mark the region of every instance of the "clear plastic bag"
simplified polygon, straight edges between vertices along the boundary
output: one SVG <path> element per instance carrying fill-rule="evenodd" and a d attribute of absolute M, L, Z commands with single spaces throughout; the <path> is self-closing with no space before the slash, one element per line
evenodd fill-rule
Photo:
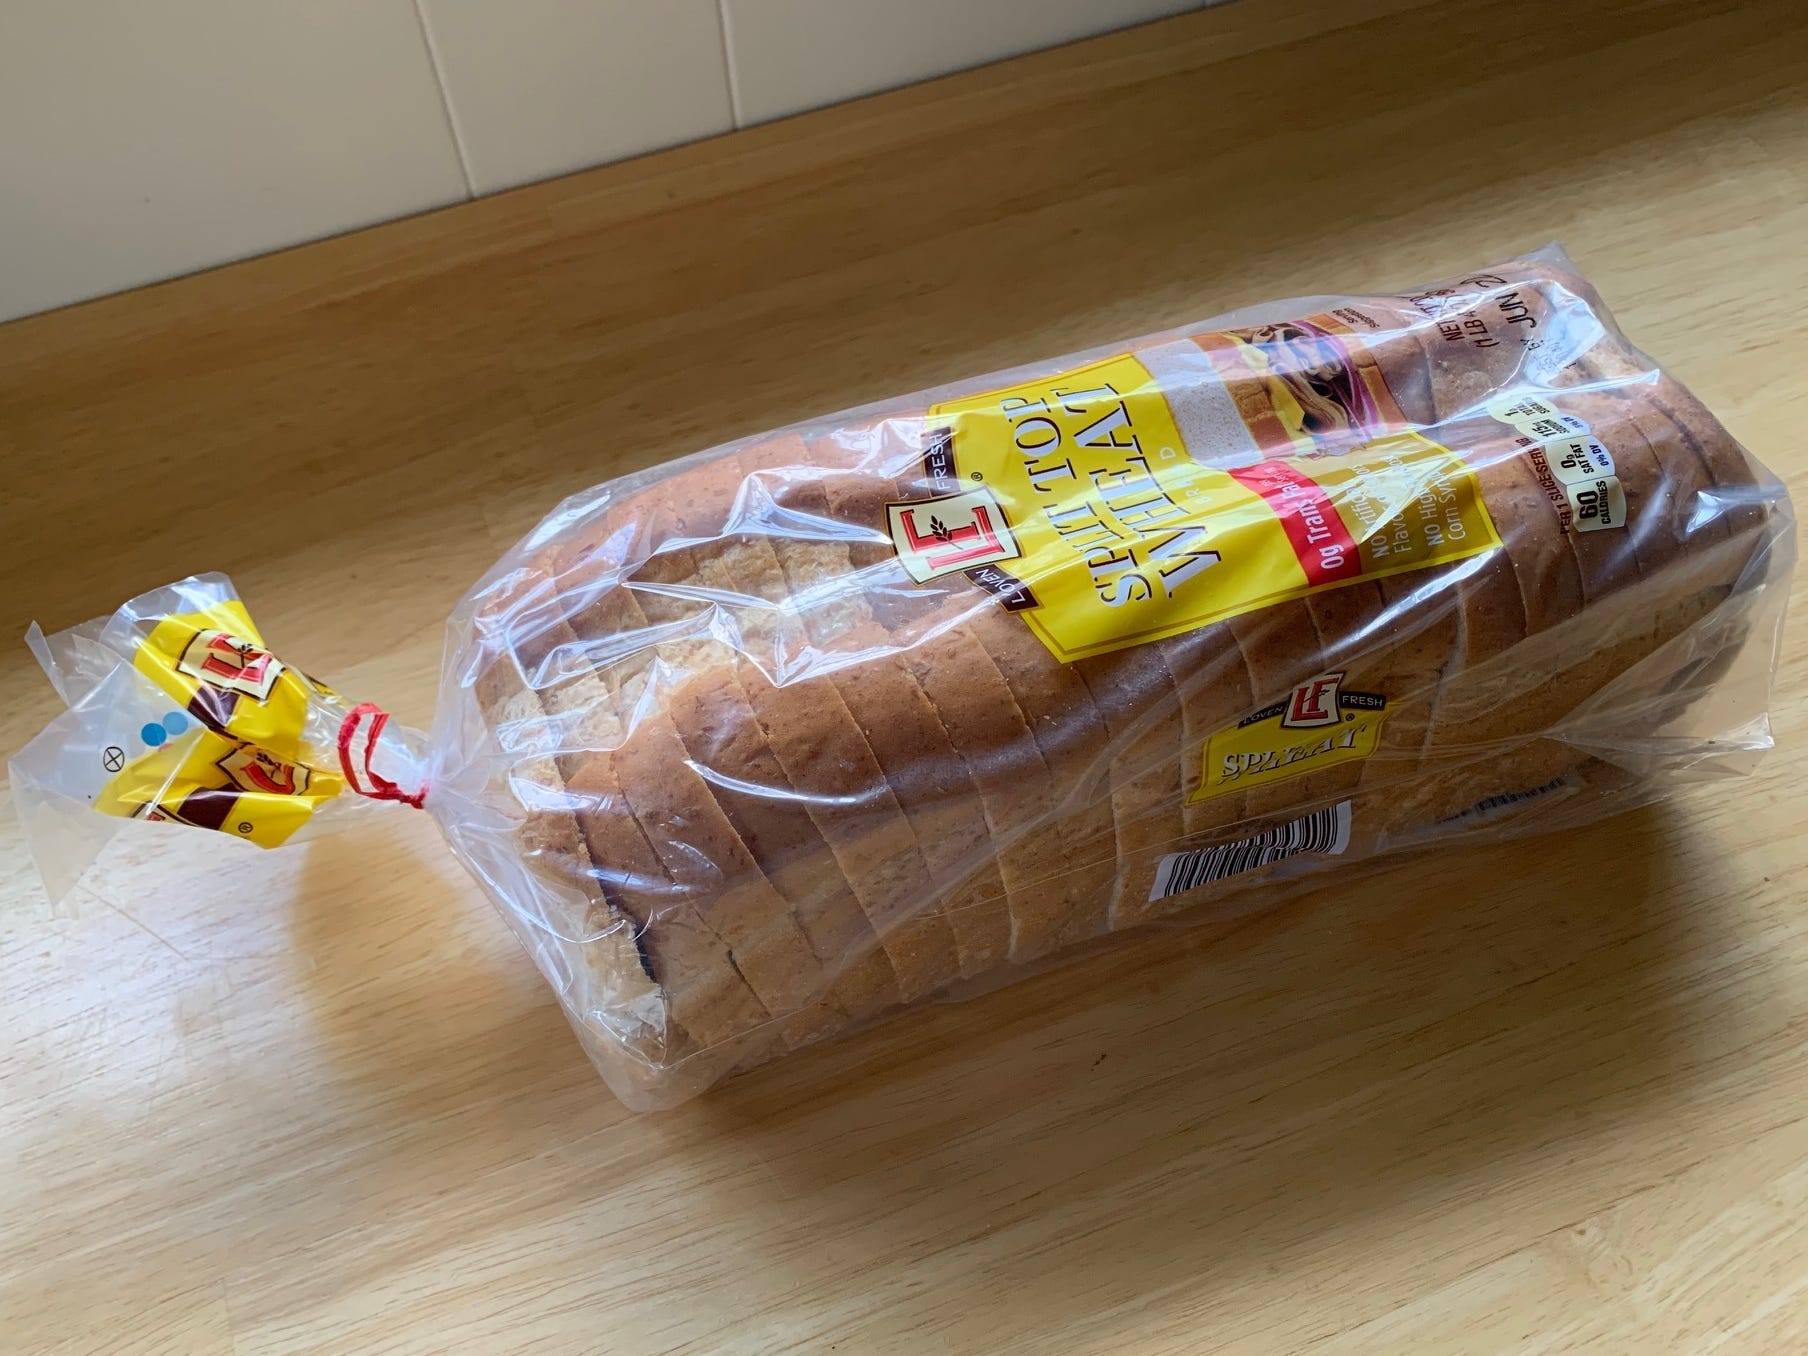
<path fill-rule="evenodd" d="M 631 1107 L 671 1106 L 736 1070 L 864 1024 L 903 1004 L 992 985 L 1118 930 L 1259 906 L 1321 875 L 1344 879 L 1393 853 L 1538 830 L 1570 835 L 1685 778 L 1740 773 L 1771 743 L 1765 712 L 1794 541 L 1788 497 L 1691 395 L 1628 344 L 1592 290 L 1555 248 L 1412 293 L 1285 302 L 747 438 L 567 499 L 477 584 L 452 615 L 435 727 L 425 738 L 341 697 L 271 654 L 223 577 L 195 578 L 134 600 L 111 618 L 31 642 L 70 708 L 11 763 L 28 840 L 53 893 L 67 888 L 124 817 L 173 821 L 277 846 L 374 800 L 425 808 L 522 937 L 609 1085 Z"/>

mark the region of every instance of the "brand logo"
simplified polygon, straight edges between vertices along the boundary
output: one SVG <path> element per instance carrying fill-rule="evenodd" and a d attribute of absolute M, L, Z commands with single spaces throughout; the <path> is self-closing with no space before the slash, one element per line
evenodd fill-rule
<path fill-rule="evenodd" d="M 1235 726 L 1217 732 L 1206 742 L 1199 784 L 1189 793 L 1188 801 L 1199 801 L 1257 785 L 1265 785 L 1367 758 L 1378 748 L 1388 700 L 1380 693 L 1343 690 L 1344 671 L 1321 674 L 1295 687 L 1285 698 L 1250 713 Z"/>
<path fill-rule="evenodd" d="M 209 629 L 197 632 L 185 648 L 177 663 L 178 671 L 212 687 L 248 696 L 260 702 L 267 700 L 285 666 L 270 652 L 221 630 Z"/>
<path fill-rule="evenodd" d="M 1280 723 L 1285 728 L 1318 728 L 1337 724 L 1340 719 L 1340 685 L 1345 673 L 1339 671 L 1318 676 L 1295 688 L 1286 701 Z"/>
<path fill-rule="evenodd" d="M 887 505 L 888 526 L 900 562 L 912 579 L 923 584 L 943 575 L 1020 557 L 1021 551 L 998 498 L 987 488 L 973 488 L 954 494 Z"/>
<path fill-rule="evenodd" d="M 311 774 L 307 768 L 284 762 L 259 749 L 248 746 L 240 746 L 220 760 L 217 764 L 236 787 L 244 791 L 281 795 L 295 795 L 306 791 Z"/>

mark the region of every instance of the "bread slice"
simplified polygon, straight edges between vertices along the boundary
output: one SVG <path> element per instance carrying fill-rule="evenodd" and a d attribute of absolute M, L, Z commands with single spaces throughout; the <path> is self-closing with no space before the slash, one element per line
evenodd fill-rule
<path fill-rule="evenodd" d="M 712 761 L 688 738 L 687 745 L 720 803 L 793 912 L 819 966 L 813 998 L 785 1018 L 783 1039 L 793 1047 L 809 1043 L 900 1000 L 890 964 L 866 962 L 867 955 L 884 952 L 850 885 L 838 870 L 823 868 L 834 857 L 808 814 L 799 811 L 799 791 L 765 741 L 737 672 L 740 662 L 749 663 L 783 683 L 786 675 L 807 672 L 814 662 L 818 640 L 831 646 L 837 637 L 819 626 L 814 632 L 805 625 L 790 591 L 790 578 L 767 531 L 738 531 L 744 524 L 758 528 L 769 506 L 745 505 L 749 467 L 732 452 L 721 459 L 721 468 L 740 492 L 727 497 L 726 521 L 701 524 L 715 535 L 699 539 L 691 551 L 692 567 L 703 580 L 734 591 L 738 598 L 738 662 L 721 666 L 718 676 L 720 699 L 734 704 L 733 716 L 723 726 L 737 735 L 735 756 Z M 794 566 L 800 573 L 820 563 L 806 556 Z M 680 701 L 697 683 L 682 686 L 673 698 Z M 806 592 L 819 581 L 805 578 Z"/>
<path fill-rule="evenodd" d="M 946 919 L 917 907 L 928 871 L 908 821 L 870 747 L 825 673 L 778 686 L 755 666 L 742 663 L 739 676 L 768 746 L 777 756 L 804 809 L 827 844 L 891 962 L 904 1002 L 932 993 L 958 971 L 958 953 Z"/>
<path fill-rule="evenodd" d="M 581 1028 L 603 1027 L 614 1043 L 630 1046 L 641 1061 L 668 1065 L 686 1053 L 687 1035 L 670 1016 L 666 995 L 642 946 L 639 925 L 597 890 L 599 879 L 570 807 L 574 802 L 551 751 L 558 741 L 537 693 L 509 677 L 509 665 L 491 660 L 477 676 L 478 699 L 498 742 L 492 798 L 499 804 L 513 802 L 525 812 L 514 834 L 513 852 L 530 874 L 534 898 L 519 901 L 523 920 L 551 938 L 562 952 L 572 987 L 562 995 Z"/>
<path fill-rule="evenodd" d="M 1060 883 L 1067 904 L 1048 927 L 1022 928 L 1014 932 L 1012 960 L 1036 960 L 1061 946 L 1067 938 L 1103 929 L 1109 910 L 1117 857 L 1109 789 L 1109 745 L 1104 724 L 1083 681 L 1067 666 L 1050 662 L 1049 652 L 1017 619 L 994 608 L 975 616 L 969 625 L 1007 685 L 1049 772 L 1067 867 Z"/>
<path fill-rule="evenodd" d="M 699 921 L 694 908 L 670 901 L 670 881 L 623 803 L 619 785 L 600 768 L 580 778 L 590 748 L 619 744 L 621 729 L 614 693 L 583 670 L 563 679 L 555 662 L 559 648 L 576 639 L 567 620 L 585 595 L 563 589 L 550 556 L 529 559 L 495 587 L 475 620 L 479 641 L 477 693 L 502 749 L 526 742 L 539 756 L 501 758 L 505 789 L 496 802 L 517 807 L 519 854 L 544 878 L 591 896 L 595 906 L 583 932 L 582 959 L 573 968 L 589 995 L 627 994 L 644 1010 L 637 972 L 661 986 L 665 1020 L 642 1022 L 658 1032 L 628 1045 L 633 1059 L 667 1065 L 698 1057 L 702 1049 L 718 1047 L 718 1058 L 740 1058 L 766 1014 L 732 962 L 725 944 Z M 619 941 L 625 937 L 635 942 L 632 966 Z M 647 927 L 663 905 L 662 925 L 654 936 Z"/>
<path fill-rule="evenodd" d="M 984 811 L 963 760 L 955 752 L 941 721 L 893 644 L 892 637 L 874 623 L 849 635 L 850 648 L 866 653 L 862 661 L 833 670 L 831 676 L 907 818 L 926 870 L 912 886 L 908 908 L 915 914 L 943 919 L 954 942 L 952 957 L 960 957 L 960 940 L 967 917 L 948 918 L 944 899 L 987 861 Z M 939 977 L 944 983 L 975 967 L 971 960 L 947 967 Z"/>
<path fill-rule="evenodd" d="M 983 973 L 1006 956 L 1012 927 L 1007 887 L 996 855 L 992 810 L 987 807 L 985 792 L 953 742 L 948 726 L 917 666 L 910 661 L 911 642 L 896 635 L 892 628 L 909 624 L 896 607 L 867 605 L 855 645 L 867 645 L 875 657 L 873 681 L 890 688 L 903 723 L 897 726 L 882 720 L 864 732 L 906 809 L 931 876 L 932 908 L 946 917 L 955 938 L 961 976 Z M 883 503 L 904 493 L 889 476 L 874 472 L 862 478 L 859 495 L 846 493 L 855 482 L 842 475 L 811 486 L 829 519 L 876 533 L 884 529 Z M 806 446 L 802 450 L 815 464 L 846 469 L 860 453 L 841 444 Z M 890 560 L 862 552 L 867 569 L 883 578 Z M 888 429 L 892 441 L 903 446 L 910 435 Z M 859 682 L 861 675 L 849 670 L 843 684 Z M 862 441 L 858 431 L 848 441 Z"/>
<path fill-rule="evenodd" d="M 1061 946 L 1084 940 L 1086 926 L 1108 931 L 1121 909 L 1128 864 L 1146 856 L 1149 849 L 1177 840 L 1185 831 L 1177 743 L 1182 725 L 1179 693 L 1160 648 L 1141 646 L 1079 661 L 1072 666 L 1103 720 L 1112 755 L 1108 772 L 1117 868 L 1105 911 L 1081 910 L 1070 916 L 1075 926 L 1064 930 Z"/>
<path fill-rule="evenodd" d="M 689 632 L 646 646 L 654 660 L 637 674 L 634 698 L 625 711 L 624 732 L 614 739 L 585 741 L 591 751 L 577 777 L 611 795 L 608 804 L 579 817 L 587 835 L 620 834 L 593 820 L 628 810 L 664 870 L 664 908 L 681 898 L 692 906 L 695 924 L 715 935 L 769 1017 L 783 1017 L 812 1000 L 822 987 L 821 969 L 788 903 L 773 887 L 724 810 L 716 788 L 698 773 L 719 750 L 687 747 L 685 740 L 705 738 L 707 729 L 691 718 L 679 723 L 661 693 L 682 691 L 681 674 L 719 672 L 732 651 L 710 633 L 701 600 L 648 589 L 637 594 L 627 589 L 607 590 L 608 602 L 582 609 L 572 619 L 571 636 L 579 646 L 605 647 L 625 625 L 650 640 L 648 610 L 666 628 L 687 627 Z M 627 508 L 650 523 L 650 532 L 661 545 L 707 529 L 707 524 L 685 521 L 666 482 L 659 482 Z M 723 579 L 702 572 L 682 547 L 649 557 L 634 573 L 646 583 L 710 588 L 724 596 Z M 594 568 L 600 554 L 582 535 L 564 546 L 560 558 L 567 566 Z M 725 864 L 735 871 L 733 889 L 715 889 Z M 698 837 L 709 842 L 708 870 L 699 871 Z"/>
<path fill-rule="evenodd" d="M 825 476 L 822 483 L 834 517 L 844 523 L 870 525 L 874 541 L 849 552 L 866 577 L 874 616 L 892 638 L 887 644 L 910 657 L 909 670 L 938 714 L 948 735 L 994 747 L 1023 732 L 1031 738 L 1015 742 L 1019 766 L 1007 794 L 999 776 L 975 777 L 987 824 L 1008 826 L 1007 846 L 996 858 L 1011 923 L 1011 956 L 1017 960 L 1042 955 L 1055 946 L 1070 917 L 1091 907 L 1107 884 L 1116 853 L 1109 839 L 1100 844 L 1101 810 L 1090 811 L 1083 835 L 1057 835 L 1052 826 L 1062 795 L 1061 770 L 1026 717 L 1025 696 L 1014 688 L 1001 653 L 1021 655 L 1023 642 L 1037 648 L 1039 665 L 1047 656 L 1018 619 L 1000 613 L 990 599 L 959 575 L 926 589 L 912 583 L 898 565 L 885 526 L 885 504 L 934 491 L 918 470 L 900 481 L 879 470 Z M 888 424 L 894 464 L 914 434 Z M 972 702 L 948 690 L 948 680 L 982 688 Z M 941 658 L 935 663 L 920 663 L 914 656 L 932 642 Z M 812 446 L 812 459 L 827 462 L 834 452 Z M 989 730 L 973 727 L 982 714 L 998 723 Z M 1068 676 L 1067 694 L 1084 686 Z M 958 718 L 949 708 L 955 703 L 966 708 Z M 1108 904 L 1102 899 L 1096 905 L 1101 917 Z M 996 918 L 987 929 L 995 936 Z"/>
<path fill-rule="evenodd" d="M 849 540 L 847 558 L 867 587 L 864 621 L 848 634 L 847 651 L 868 656 L 866 662 L 842 667 L 834 674 L 837 689 L 904 809 L 924 865 L 918 908 L 939 920 L 954 940 L 952 969 L 944 965 L 938 983 L 982 971 L 995 961 L 1010 926 L 1006 887 L 995 853 L 985 849 L 988 815 L 984 794 L 951 743 L 946 721 L 909 656 L 912 642 L 899 636 L 915 618 L 932 614 L 941 598 L 914 593 L 890 556 L 883 505 L 898 494 L 895 482 L 881 472 L 859 473 L 842 463 L 859 453 L 839 445 L 805 447 L 811 465 L 824 471 L 812 481 L 828 520 L 871 534 L 868 540 Z"/>
<path fill-rule="evenodd" d="M 836 539 L 825 496 L 808 473 L 803 440 L 796 435 L 781 434 L 754 441 L 740 449 L 739 462 L 745 476 L 737 503 L 737 528 L 745 523 L 769 550 L 779 573 L 764 568 L 752 572 L 761 595 L 794 633 L 800 624 L 804 644 L 785 643 L 786 661 L 774 658 L 774 671 L 790 667 L 807 670 L 813 650 L 832 651 L 845 635 L 871 619 L 860 592 L 844 587 L 853 572 L 846 545 Z M 804 856 L 786 881 L 802 893 L 796 902 L 803 928 L 833 979 L 818 1004 L 791 1019 L 785 1033 L 792 1045 L 805 1044 L 859 1023 L 902 1001 L 895 971 L 853 889 L 818 832 L 823 851 L 815 862 Z M 797 788 L 784 780 L 790 799 L 767 807 L 815 833 L 814 821 L 799 809 Z"/>
<path fill-rule="evenodd" d="M 1234 722 L 1252 707 L 1251 685 L 1243 654 L 1228 626 L 1222 623 L 1148 645 L 1161 659 L 1175 693 L 1175 710 L 1159 713 L 1137 742 L 1133 766 L 1147 769 L 1120 790 L 1114 782 L 1114 810 L 1125 823 L 1119 834 L 1120 842 L 1133 845 L 1120 864 L 1120 879 L 1113 894 L 1110 916 L 1113 929 L 1135 926 L 1148 915 L 1150 891 L 1160 859 L 1194 835 L 1237 822 L 1243 817 L 1243 798 L 1234 792 L 1207 800 L 1194 799 L 1203 781 L 1205 748 L 1211 736 Z"/>
<path fill-rule="evenodd" d="M 1037 826 L 1050 810 L 1052 777 L 1011 693 L 995 666 L 974 656 L 983 653 L 977 640 L 959 629 L 926 635 L 899 654 L 930 703 L 979 794 L 983 821 L 993 844 L 1003 897 L 982 893 L 982 903 L 968 908 L 962 900 L 950 899 L 951 920 L 964 913 L 963 955 L 990 956 L 994 967 L 1008 961 L 1019 938 L 1059 924 L 1064 894 L 1060 882 L 1064 862 L 1047 854 L 1049 830 Z M 964 966 L 969 976 L 980 971 Z"/>

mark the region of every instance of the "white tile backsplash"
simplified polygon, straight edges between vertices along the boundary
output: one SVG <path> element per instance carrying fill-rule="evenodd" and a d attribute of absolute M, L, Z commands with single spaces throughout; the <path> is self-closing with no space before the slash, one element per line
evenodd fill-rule
<path fill-rule="evenodd" d="M 1198 0 L 0 0 L 0 321 L 639 153 L 1199 6 Z"/>
<path fill-rule="evenodd" d="M 1200 7 L 1201 0 L 723 0 L 740 122 L 755 123 L 1051 45 Z"/>
<path fill-rule="evenodd" d="M 420 0 L 475 193 L 481 194 L 729 130 L 733 125 L 718 0 Z"/>
<path fill-rule="evenodd" d="M 412 0 L 5 0 L 0 0 L 0 320 L 456 201 L 467 191 Z"/>

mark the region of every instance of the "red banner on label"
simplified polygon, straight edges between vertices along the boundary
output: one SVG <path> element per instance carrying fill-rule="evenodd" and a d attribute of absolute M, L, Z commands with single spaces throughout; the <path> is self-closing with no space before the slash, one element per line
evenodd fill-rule
<path fill-rule="evenodd" d="M 1265 500 L 1277 516 L 1311 586 L 1357 579 L 1362 575 L 1362 562 L 1356 545 L 1323 488 L 1290 463 L 1274 460 L 1229 470 L 1228 474 Z"/>

